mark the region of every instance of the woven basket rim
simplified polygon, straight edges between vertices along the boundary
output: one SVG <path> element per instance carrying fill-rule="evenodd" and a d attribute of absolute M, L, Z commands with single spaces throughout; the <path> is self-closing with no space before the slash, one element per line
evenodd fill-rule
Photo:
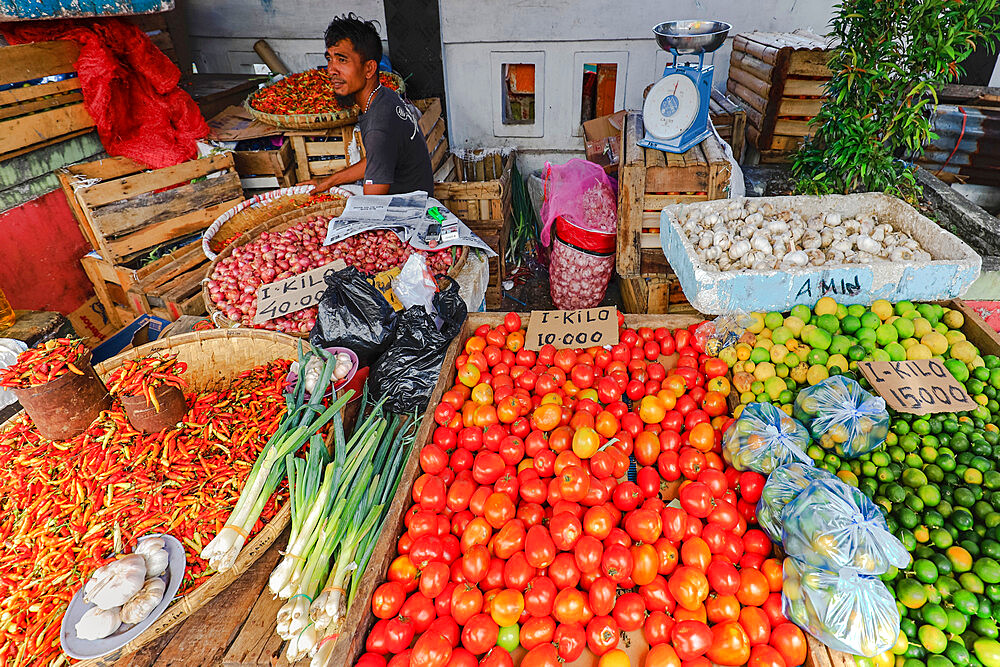
<path fill-rule="evenodd" d="M 212 300 L 208 288 L 208 281 L 214 272 L 216 265 L 231 254 L 233 248 L 247 244 L 266 231 L 272 231 L 284 225 L 290 225 L 298 222 L 298 218 L 327 214 L 327 209 L 336 206 L 340 202 L 322 202 L 322 203 L 285 213 L 242 234 L 240 238 L 228 245 L 209 263 L 202 284 L 202 293 L 209 319 L 218 327 L 259 331 L 260 329 L 245 327 L 229 319 L 221 313 Z M 448 276 L 454 278 L 464 267 L 470 250 L 468 246 L 456 245 L 458 257 L 447 273 Z M 309 333 L 284 335 L 307 339 Z"/>

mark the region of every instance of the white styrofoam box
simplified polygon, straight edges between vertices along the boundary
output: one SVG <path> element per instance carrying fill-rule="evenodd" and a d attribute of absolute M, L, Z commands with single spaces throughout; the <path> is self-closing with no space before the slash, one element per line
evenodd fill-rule
<path fill-rule="evenodd" d="M 814 305 L 821 297 L 830 296 L 840 303 L 869 305 L 875 299 L 932 301 L 960 297 L 980 275 L 982 259 L 972 248 L 899 199 L 878 192 L 852 195 L 798 196 L 769 197 L 669 205 L 661 211 L 660 240 L 666 258 L 678 277 L 685 296 L 694 308 L 705 314 L 723 314 L 734 311 L 787 311 L 795 304 Z M 931 261 L 896 263 L 884 262 L 811 266 L 794 269 L 721 271 L 700 260 L 676 219 L 679 212 L 694 209 L 704 214 L 720 213 L 734 201 L 769 202 L 778 211 L 797 211 L 806 219 L 829 212 L 851 217 L 867 213 L 909 235 L 934 257 Z"/>

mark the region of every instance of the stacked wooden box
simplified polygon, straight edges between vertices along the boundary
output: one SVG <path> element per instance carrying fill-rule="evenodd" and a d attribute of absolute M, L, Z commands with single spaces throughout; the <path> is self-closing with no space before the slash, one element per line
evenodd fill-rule
<path fill-rule="evenodd" d="M 241 179 L 242 188 L 248 191 L 259 191 L 290 187 L 297 183 L 296 163 L 291 141 L 286 138 L 280 147 L 269 150 L 241 150 L 233 151 L 233 157 L 236 169 Z"/>
<path fill-rule="evenodd" d="M 436 176 L 435 180 L 445 180 L 446 172 L 438 178 L 437 172 L 442 169 L 448 154 L 448 143 L 442 105 L 440 98 L 429 98 L 413 101 L 414 105 L 419 109 L 422 115 L 417 123 L 426 140 L 428 152 L 431 157 L 432 168 L 435 172 Z"/>
<path fill-rule="evenodd" d="M 740 101 L 747 113 L 747 142 L 759 152 L 761 162 L 780 162 L 786 160 L 812 132 L 810 121 L 819 111 L 825 98 L 824 84 L 832 77 L 827 64 L 830 54 L 826 41 L 810 33 L 786 33 L 755 32 L 734 37 L 727 88 L 729 94 Z"/>
<path fill-rule="evenodd" d="M 180 246 L 186 240 L 195 238 L 223 212 L 244 199 L 231 153 L 186 162 L 172 167 L 148 171 L 141 165 L 126 158 L 113 158 L 75 165 L 59 170 L 59 179 L 82 232 L 99 254 L 99 258 L 84 257 L 83 264 L 106 311 L 121 316 L 123 305 L 135 313 L 150 312 L 173 319 L 194 307 L 187 303 L 188 292 L 177 288 L 203 278 L 204 266 L 190 262 L 186 250 L 161 259 L 159 263 L 143 263 L 142 258 L 165 246 Z M 162 288 L 167 280 L 180 279 L 152 296 L 159 297 L 168 292 L 166 301 L 144 299 L 146 290 Z M 138 294 L 142 299 L 123 295 Z M 169 264 L 171 270 L 159 271 Z M 155 273 L 155 280 L 146 280 Z"/>
<path fill-rule="evenodd" d="M 299 182 L 325 176 L 344 169 L 351 165 L 349 157 L 349 147 L 355 139 L 363 157 L 364 153 L 360 130 L 352 124 L 326 130 L 289 130 L 284 133 L 290 142 L 295 161 L 297 178 Z"/>
<path fill-rule="evenodd" d="M 713 88 L 711 94 L 709 112 L 712 123 L 721 138 L 731 146 L 734 157 L 737 161 L 741 160 L 745 141 L 746 129 L 746 111 L 738 105 L 720 90 Z"/>
<path fill-rule="evenodd" d="M 459 218 L 499 255 L 489 260 L 490 277 L 486 297 L 487 309 L 499 309 L 503 298 L 502 281 L 506 271 L 505 255 L 512 216 L 511 203 L 512 192 L 510 184 L 516 154 L 512 151 L 505 155 L 498 152 L 477 151 L 462 158 L 450 154 L 438 172 L 446 168 L 448 181 L 435 183 L 434 197 Z"/>
<path fill-rule="evenodd" d="M 14 83 L 15 87 L 0 91 L 0 162 L 89 132 L 94 128 L 94 121 L 84 107 L 80 83 L 73 66 L 79 55 L 79 47 L 71 41 L 53 41 L 0 47 L 0 87 Z M 55 75 L 71 75 L 63 80 L 25 86 L 20 84 Z"/>
<path fill-rule="evenodd" d="M 635 141 L 643 135 L 640 113 L 629 113 L 626 119 L 621 140 L 623 156 L 619 172 L 619 214 L 616 265 L 626 312 L 658 314 L 690 310 L 674 273 L 664 257 L 660 242 L 660 212 L 665 205 L 727 198 L 731 167 L 721 143 L 713 136 L 681 155 L 639 147 Z"/>

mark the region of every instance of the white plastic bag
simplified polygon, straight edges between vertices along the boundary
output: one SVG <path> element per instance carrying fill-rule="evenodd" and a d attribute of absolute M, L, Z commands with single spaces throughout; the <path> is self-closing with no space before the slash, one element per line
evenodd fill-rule
<path fill-rule="evenodd" d="M 429 314 L 434 314 L 433 297 L 437 290 L 434 278 L 428 270 L 425 259 L 418 252 L 409 256 L 398 275 L 392 281 L 392 289 L 405 309 L 418 305 L 424 306 L 425 311 Z"/>

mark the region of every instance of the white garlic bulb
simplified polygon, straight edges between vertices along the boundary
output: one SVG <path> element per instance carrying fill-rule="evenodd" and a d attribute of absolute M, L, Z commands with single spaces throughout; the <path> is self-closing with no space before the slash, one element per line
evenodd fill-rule
<path fill-rule="evenodd" d="M 121 622 L 132 624 L 138 623 L 145 619 L 161 601 L 165 592 L 165 584 L 161 578 L 147 579 L 141 589 L 122 606 L 120 613 Z"/>
<path fill-rule="evenodd" d="M 98 607 L 93 607 L 83 614 L 74 627 L 78 638 L 86 640 L 96 640 L 106 638 L 118 630 L 122 623 L 119 613 L 119 607 L 103 610 Z"/>
<path fill-rule="evenodd" d="M 881 244 L 868 236 L 859 236 L 856 241 L 856 246 L 860 251 L 875 254 L 879 253 L 881 249 Z"/>
<path fill-rule="evenodd" d="M 785 255 L 783 259 L 783 263 L 794 266 L 800 267 L 804 266 L 809 262 L 809 258 L 805 251 L 800 250 L 796 250 Z"/>
<path fill-rule="evenodd" d="M 134 552 L 142 556 L 146 566 L 146 577 L 156 577 L 163 573 L 167 569 L 169 562 L 169 556 L 165 548 L 165 541 L 161 538 L 157 537 L 144 540 L 137 546 Z"/>
<path fill-rule="evenodd" d="M 93 604 L 104 610 L 108 610 L 119 607 L 141 589 L 145 581 L 146 571 L 145 561 L 142 555 L 136 554 L 129 554 L 123 558 L 113 561 L 98 569 L 91 581 L 85 586 L 84 601 Z"/>
<path fill-rule="evenodd" d="M 344 352 L 341 352 L 336 355 L 336 361 L 333 373 L 333 379 L 338 381 L 344 379 L 350 372 L 353 366 L 352 360 L 348 354 Z"/>
<path fill-rule="evenodd" d="M 748 241 L 742 239 L 732 244 L 729 250 L 729 256 L 734 260 L 739 260 L 751 250 L 751 243 Z"/>

